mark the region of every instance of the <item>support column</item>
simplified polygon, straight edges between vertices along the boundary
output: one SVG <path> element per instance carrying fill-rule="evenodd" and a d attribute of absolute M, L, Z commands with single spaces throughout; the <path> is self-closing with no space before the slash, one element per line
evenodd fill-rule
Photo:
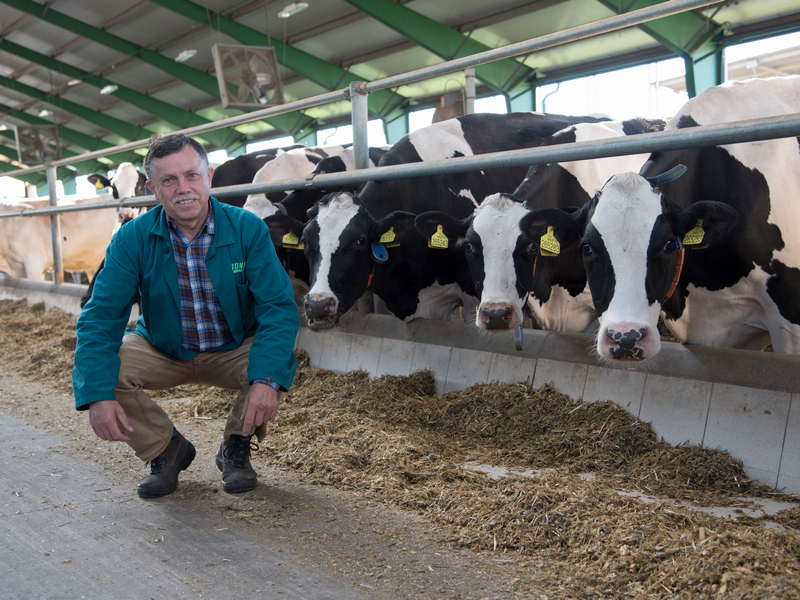
<path fill-rule="evenodd" d="M 354 163 L 356 169 L 367 169 L 369 165 L 368 122 L 368 101 L 369 95 L 365 87 L 365 82 L 358 81 L 350 83 L 349 88 L 351 104 L 351 116 L 353 139 Z"/>
<path fill-rule="evenodd" d="M 60 214 L 50 214 L 53 258 L 54 283 L 59 284 L 64 282 L 62 255 L 61 248 L 61 239 Z M 56 207 L 58 203 L 56 184 L 57 179 L 56 168 L 47 162 L 46 167 L 47 184 L 49 197 L 49 203 L 51 207 Z"/>

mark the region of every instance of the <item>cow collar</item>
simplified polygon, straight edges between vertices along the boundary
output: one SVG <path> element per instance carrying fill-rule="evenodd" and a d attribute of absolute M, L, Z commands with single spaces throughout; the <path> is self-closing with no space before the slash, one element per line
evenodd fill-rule
<path fill-rule="evenodd" d="M 678 251 L 678 262 L 677 262 L 674 276 L 670 286 L 666 294 L 666 299 L 670 299 L 677 286 L 681 274 L 684 261 L 685 249 L 686 248 L 682 247 Z"/>

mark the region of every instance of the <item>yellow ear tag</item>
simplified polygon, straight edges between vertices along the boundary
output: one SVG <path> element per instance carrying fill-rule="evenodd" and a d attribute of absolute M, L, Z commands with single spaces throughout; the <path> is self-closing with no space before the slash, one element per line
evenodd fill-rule
<path fill-rule="evenodd" d="M 104 186 L 100 180 L 95 181 L 95 185 L 97 189 L 104 189 L 105 186 Z"/>
<path fill-rule="evenodd" d="M 393 226 L 380 237 L 379 242 L 387 247 L 395 247 L 400 245 L 400 242 L 395 242 L 396 236 L 395 232 L 393 230 Z"/>
<path fill-rule="evenodd" d="M 443 232 L 443 227 L 440 223 L 437 227 L 437 230 L 431 237 L 428 243 L 428 247 L 433 248 L 444 249 L 448 248 L 449 244 L 447 236 Z"/>
<path fill-rule="evenodd" d="M 697 221 L 696 226 L 688 232 L 685 236 L 682 243 L 686 246 L 695 246 L 699 245 L 702 241 L 704 237 L 705 232 L 702 228 L 702 219 Z"/>
<path fill-rule="evenodd" d="M 560 255 L 560 244 L 555 237 L 553 233 L 553 226 L 547 226 L 547 232 L 540 238 L 540 252 L 542 256 L 552 257 Z"/>
<path fill-rule="evenodd" d="M 299 240 L 298 236 L 292 232 L 289 232 L 283 236 L 282 241 L 283 246 L 287 247 L 298 248 Z"/>

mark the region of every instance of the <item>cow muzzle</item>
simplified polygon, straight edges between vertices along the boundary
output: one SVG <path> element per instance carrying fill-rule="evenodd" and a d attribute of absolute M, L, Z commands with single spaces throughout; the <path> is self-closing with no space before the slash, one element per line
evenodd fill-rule
<path fill-rule="evenodd" d="M 480 328 L 489 331 L 507 331 L 515 327 L 520 324 L 521 318 L 517 313 L 513 305 L 496 303 L 492 304 L 481 305 L 478 310 L 477 323 Z"/>
<path fill-rule="evenodd" d="M 320 330 L 329 329 L 335 327 L 339 319 L 339 315 L 337 311 L 338 303 L 335 296 L 319 294 L 307 294 L 304 299 L 304 311 L 308 319 L 308 327 L 313 330 Z"/>
<path fill-rule="evenodd" d="M 602 329 L 598 337 L 598 351 L 603 357 L 622 362 L 635 361 L 642 361 L 651 357 L 659 351 L 660 347 L 658 335 L 653 333 L 650 327 L 641 324 L 619 323 Z"/>

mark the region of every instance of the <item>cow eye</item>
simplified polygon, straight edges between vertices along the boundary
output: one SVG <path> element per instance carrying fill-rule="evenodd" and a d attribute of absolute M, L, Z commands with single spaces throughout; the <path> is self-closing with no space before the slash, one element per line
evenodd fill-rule
<path fill-rule="evenodd" d="M 670 253 L 675 251 L 679 249 L 679 244 L 677 238 L 673 238 L 668 240 L 665 245 L 663 249 L 663 253 Z"/>
<path fill-rule="evenodd" d="M 366 238 L 362 237 L 361 237 L 357 239 L 356 244 L 358 246 L 365 246 L 366 244 Z"/>
<path fill-rule="evenodd" d="M 464 242 L 464 247 L 465 251 L 470 253 L 473 251 L 473 247 L 471 243 L 467 241 Z"/>
<path fill-rule="evenodd" d="M 591 246 L 588 242 L 585 242 L 581 244 L 581 249 L 584 255 L 590 255 L 594 252 Z"/>
<path fill-rule="evenodd" d="M 537 251 L 537 244 L 534 242 L 532 242 L 527 245 L 526 249 L 528 253 L 535 254 Z"/>

